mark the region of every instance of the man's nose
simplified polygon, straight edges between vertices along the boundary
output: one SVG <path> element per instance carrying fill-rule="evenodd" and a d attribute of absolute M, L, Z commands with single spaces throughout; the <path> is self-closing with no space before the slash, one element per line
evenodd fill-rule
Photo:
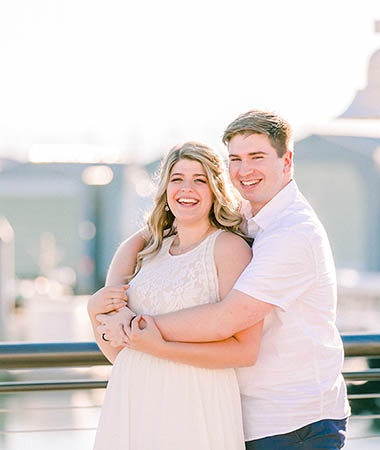
<path fill-rule="evenodd" d="M 241 176 L 245 176 L 251 173 L 253 169 L 252 165 L 249 161 L 245 160 L 242 160 L 240 165 L 239 168 L 239 175 Z"/>

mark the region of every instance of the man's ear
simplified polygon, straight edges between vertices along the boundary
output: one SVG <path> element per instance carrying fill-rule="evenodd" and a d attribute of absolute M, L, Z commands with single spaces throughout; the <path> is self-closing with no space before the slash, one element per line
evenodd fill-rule
<path fill-rule="evenodd" d="M 284 163 L 284 173 L 290 173 L 292 169 L 293 161 L 293 152 L 289 151 L 288 151 L 283 155 Z"/>

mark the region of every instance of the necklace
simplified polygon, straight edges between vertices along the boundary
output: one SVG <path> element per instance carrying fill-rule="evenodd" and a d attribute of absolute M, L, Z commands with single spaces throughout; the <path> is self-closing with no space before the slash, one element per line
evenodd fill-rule
<path fill-rule="evenodd" d="M 174 255 L 180 255 L 190 250 L 200 244 L 207 236 L 212 226 L 210 225 L 207 229 L 196 242 L 188 246 L 182 248 L 177 244 L 173 245 L 175 240 L 178 238 L 178 234 L 176 237 L 173 241 L 173 242 L 172 246 L 170 250 L 173 251 L 174 248 L 175 252 Z"/>

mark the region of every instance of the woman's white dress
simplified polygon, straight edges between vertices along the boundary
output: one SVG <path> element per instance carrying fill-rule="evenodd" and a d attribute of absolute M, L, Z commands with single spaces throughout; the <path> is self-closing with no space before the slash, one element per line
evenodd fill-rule
<path fill-rule="evenodd" d="M 234 369 L 206 369 L 173 362 L 125 348 L 117 356 L 107 388 L 93 450 L 244 450 L 244 443 L 239 389 Z M 137 276 L 131 281 L 128 295 L 130 308 L 138 313 L 155 315 L 203 304 L 219 301 L 217 275 L 214 260 L 214 246 L 216 238 L 222 230 L 218 230 L 209 236 L 195 248 L 183 255 L 170 256 L 169 249 L 174 237 L 165 238 L 159 253 L 146 261 Z"/>

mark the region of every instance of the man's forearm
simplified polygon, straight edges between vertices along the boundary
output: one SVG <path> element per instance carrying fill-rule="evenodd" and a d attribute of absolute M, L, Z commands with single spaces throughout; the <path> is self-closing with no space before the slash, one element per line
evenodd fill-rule
<path fill-rule="evenodd" d="M 218 369 L 250 366 L 254 364 L 257 356 L 247 345 L 242 345 L 239 341 L 232 337 L 218 342 L 191 343 L 177 342 L 166 342 L 157 356 L 168 360 L 203 368 Z M 250 346 L 254 349 L 254 344 Z"/>
<path fill-rule="evenodd" d="M 213 318 L 218 314 L 218 307 L 215 303 L 186 309 L 153 317 L 164 339 L 168 341 L 187 342 L 203 342 L 218 341 L 230 336 L 220 336 L 221 330 L 216 329 Z"/>
<path fill-rule="evenodd" d="M 189 342 L 204 342 L 219 341 L 232 336 L 242 330 L 248 328 L 262 320 L 275 306 L 257 300 L 233 289 L 222 302 L 212 304 L 208 304 L 182 310 L 162 315 L 155 316 L 154 319 L 164 339 L 168 341 Z"/>

